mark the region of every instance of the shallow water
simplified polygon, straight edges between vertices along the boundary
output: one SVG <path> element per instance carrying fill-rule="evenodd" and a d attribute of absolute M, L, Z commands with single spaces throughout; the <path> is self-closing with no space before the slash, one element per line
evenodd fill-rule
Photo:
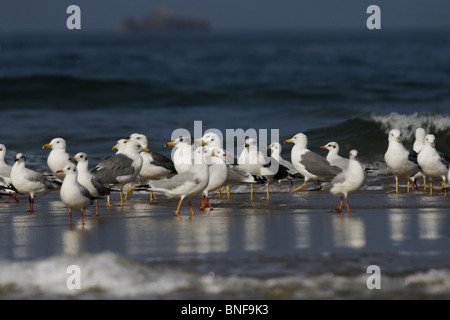
<path fill-rule="evenodd" d="M 363 298 L 398 299 L 449 298 L 450 287 L 449 222 L 450 202 L 443 194 L 431 196 L 419 190 L 414 194 L 393 194 L 388 190 L 372 191 L 369 185 L 363 190 L 349 197 L 352 213 L 336 214 L 333 209 L 338 203 L 338 199 L 323 191 L 306 191 L 295 193 L 273 190 L 270 203 L 265 200 L 265 192 L 258 192 L 254 201 L 249 201 L 249 194 L 243 190 L 233 194 L 231 199 L 211 199 L 216 209 L 191 216 L 187 206 L 182 207 L 181 216 L 176 218 L 173 213 L 177 202 L 162 197 L 150 204 L 147 193 L 133 194 L 123 208 L 100 208 L 100 216 L 87 215 L 85 226 L 74 212 L 73 223 L 69 228 L 67 211 L 55 194 L 37 200 L 35 214 L 27 214 L 25 204 L 1 204 L 0 224 L 1 246 L 0 292 L 3 298 L 89 298 L 212 299 L 355 299 Z M 74 264 L 81 268 L 82 290 L 67 290 L 67 267 Z M 366 269 L 371 265 L 378 265 L 381 270 L 381 290 L 369 290 L 365 284 L 369 276 Z"/>

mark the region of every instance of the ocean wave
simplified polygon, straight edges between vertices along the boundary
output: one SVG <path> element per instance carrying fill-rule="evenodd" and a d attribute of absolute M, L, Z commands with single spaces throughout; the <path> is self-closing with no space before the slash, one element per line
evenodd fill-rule
<path fill-rule="evenodd" d="M 411 148 L 415 139 L 415 129 L 419 127 L 424 128 L 427 133 L 435 134 L 437 138 L 437 147 L 441 152 L 450 153 L 450 146 L 447 141 L 450 141 L 450 115 L 438 113 L 422 113 L 402 114 L 393 112 L 385 115 L 377 114 L 369 114 L 357 116 L 338 124 L 323 128 L 314 129 L 307 132 L 311 149 L 317 146 L 323 145 L 330 141 L 335 141 L 339 143 L 341 149 L 340 153 L 343 157 L 352 149 L 357 149 L 362 159 L 369 162 L 378 163 L 382 161 L 388 146 L 388 134 L 390 130 L 395 128 L 401 131 L 404 145 Z"/>
<path fill-rule="evenodd" d="M 264 262 L 248 258 L 229 261 L 225 258 L 216 258 L 208 259 L 204 257 L 173 260 L 158 259 L 150 261 L 131 260 L 111 252 L 104 252 L 97 254 L 88 254 L 77 257 L 59 256 L 33 261 L 12 262 L 0 261 L 0 297 L 4 299 L 93 299 L 101 298 L 126 299 L 260 299 L 350 299 L 395 298 L 399 299 L 436 298 L 449 298 L 450 286 L 450 269 L 443 267 L 427 269 L 407 269 L 400 271 L 397 266 L 394 273 L 383 269 L 381 290 L 369 290 L 366 285 L 368 261 L 360 261 L 364 268 L 352 259 L 350 264 L 344 258 L 319 255 L 299 257 L 263 257 Z M 330 268 L 322 262 L 330 259 L 340 263 L 338 268 Z M 75 270 L 68 267 L 74 265 L 79 267 L 79 279 L 75 278 Z M 80 287 L 76 287 L 78 279 Z M 388 256 L 382 258 L 388 260 Z"/>

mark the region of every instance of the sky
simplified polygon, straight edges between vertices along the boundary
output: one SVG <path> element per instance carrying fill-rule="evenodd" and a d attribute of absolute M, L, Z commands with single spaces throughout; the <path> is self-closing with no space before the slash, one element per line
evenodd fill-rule
<path fill-rule="evenodd" d="M 369 16 L 366 12 L 368 6 L 374 4 L 381 8 L 381 29 L 450 29 L 450 0 L 444 0 L 69 0 L 0 0 L 0 33 L 31 32 L 67 32 L 66 21 L 69 16 L 66 12 L 68 6 L 74 4 L 81 8 L 81 25 L 83 32 L 114 30 L 114 26 L 124 18 L 142 19 L 146 14 L 164 6 L 176 14 L 183 15 L 202 16 L 209 20 L 214 30 L 276 30 L 347 29 L 362 30 L 366 28 L 366 21 Z"/>

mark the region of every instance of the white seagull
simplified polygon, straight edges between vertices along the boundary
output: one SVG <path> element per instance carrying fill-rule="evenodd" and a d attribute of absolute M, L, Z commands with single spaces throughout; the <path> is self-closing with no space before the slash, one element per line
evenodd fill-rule
<path fill-rule="evenodd" d="M 5 145 L 4 144 L 0 144 L 0 177 L 3 181 L 0 183 L 5 191 L 8 192 L 8 197 L 6 201 L 8 203 L 11 197 L 12 196 L 17 203 L 21 200 L 15 196 L 18 194 L 12 185 L 11 178 L 11 172 L 12 166 L 8 165 L 5 161 L 5 158 L 7 150 Z"/>
<path fill-rule="evenodd" d="M 339 152 L 340 148 L 338 143 L 334 141 L 332 141 L 323 146 L 320 146 L 321 149 L 325 149 L 329 151 L 326 157 L 327 161 L 329 161 L 331 165 L 337 166 L 343 170 L 345 170 L 347 167 L 349 163 L 349 159 L 343 157 L 339 155 Z"/>
<path fill-rule="evenodd" d="M 167 179 L 149 181 L 149 190 L 155 192 L 162 192 L 169 198 L 181 198 L 174 215 L 179 216 L 180 207 L 184 199 L 189 199 L 188 203 L 191 211 L 191 215 L 195 215 L 192 207 L 191 198 L 203 192 L 209 183 L 209 174 L 208 165 L 203 160 L 202 150 L 196 150 L 195 155 L 198 160 L 187 170 L 172 177 Z"/>
<path fill-rule="evenodd" d="M 57 181 L 47 179 L 42 173 L 26 168 L 26 157 L 22 153 L 18 153 L 15 158 L 15 162 L 12 168 L 11 173 L 11 179 L 12 183 L 16 190 L 20 193 L 28 196 L 29 200 L 29 205 L 30 213 L 34 213 L 34 198 L 37 197 L 43 196 L 52 191 L 60 189 L 61 184 Z"/>
<path fill-rule="evenodd" d="M 202 200 L 200 210 L 204 210 L 204 202 L 206 201 L 211 211 L 214 209 L 211 205 L 208 198 L 209 192 L 223 187 L 227 178 L 228 172 L 228 168 L 225 162 L 224 153 L 222 149 L 211 148 L 204 147 L 204 160 L 207 164 L 211 164 L 208 166 L 209 174 L 209 181 L 207 187 L 203 191 Z"/>
<path fill-rule="evenodd" d="M 417 173 L 421 171 L 417 161 L 417 153 L 413 150 L 407 148 L 403 145 L 400 130 L 396 129 L 392 129 L 389 133 L 388 138 L 389 143 L 388 148 L 384 156 L 385 161 L 387 166 L 390 171 L 395 177 L 396 183 L 395 182 L 396 191 L 398 195 L 398 178 L 407 178 L 407 191 L 409 194 L 410 185 L 410 181 Z"/>
<path fill-rule="evenodd" d="M 304 184 L 292 191 L 296 191 L 303 188 L 309 180 L 313 179 L 317 181 L 319 189 L 321 188 L 320 181 L 334 178 L 338 174 L 343 171 L 339 167 L 333 166 L 325 159 L 316 153 L 310 151 L 307 147 L 307 137 L 304 133 L 299 133 L 290 139 L 285 140 L 285 143 L 294 143 L 294 146 L 291 151 L 291 162 L 300 174 L 304 176 Z"/>
<path fill-rule="evenodd" d="M 121 202 L 121 207 L 123 207 L 123 186 L 130 182 L 135 180 L 141 169 L 143 160 L 140 154 L 141 151 L 149 152 L 150 150 L 144 148 L 136 141 L 130 140 L 125 143 L 123 151 L 121 152 L 106 158 L 90 171 L 98 177 L 99 177 L 104 185 L 110 187 L 119 187 L 121 191 L 119 191 Z M 107 205 L 108 207 L 112 206 L 109 194 L 107 197 Z"/>
<path fill-rule="evenodd" d="M 193 141 L 191 137 L 187 135 L 188 136 L 181 136 L 173 141 L 168 142 L 164 145 L 165 147 L 174 146 L 175 150 L 172 153 L 171 158 L 174 164 L 177 173 L 181 173 L 187 171 L 193 164 L 194 156 Z"/>
<path fill-rule="evenodd" d="M 347 168 L 342 172 L 335 177 L 331 182 L 331 187 L 330 192 L 335 196 L 340 197 L 340 204 L 335 210 L 340 213 L 342 209 L 344 198 L 347 208 L 347 212 L 350 213 L 350 210 L 347 199 L 348 195 L 355 192 L 360 189 L 363 184 L 365 177 L 365 171 L 360 162 L 357 160 L 358 152 L 357 150 L 351 150 L 349 154 L 349 162 Z"/>
<path fill-rule="evenodd" d="M 71 159 L 77 162 L 77 181 L 88 190 L 91 195 L 95 200 L 96 206 L 96 214 L 98 214 L 98 199 L 110 194 L 110 190 L 103 184 L 99 177 L 93 174 L 89 169 L 89 162 L 87 154 L 83 152 L 79 152 L 73 157 Z"/>
<path fill-rule="evenodd" d="M 424 129 L 422 128 L 416 128 L 415 133 L 415 140 L 413 146 L 413 150 L 418 154 L 423 148 L 425 144 L 425 137 L 426 133 Z M 418 172 L 413 178 L 414 182 L 415 181 L 420 178 L 423 178 L 423 182 L 424 190 L 426 190 L 426 177 L 423 172 Z"/>
<path fill-rule="evenodd" d="M 281 190 L 281 181 L 288 181 L 290 182 L 292 187 L 293 187 L 293 179 L 296 178 L 302 178 L 302 177 L 295 168 L 290 161 L 286 160 L 281 156 L 282 148 L 281 144 L 278 142 L 272 142 L 271 144 L 266 147 L 272 151 L 271 156 L 273 158 L 277 161 L 278 161 L 280 165 L 285 166 L 289 174 L 289 177 L 287 178 L 282 179 L 278 180 L 280 192 Z"/>
<path fill-rule="evenodd" d="M 253 138 L 247 138 L 245 141 L 244 148 L 241 153 L 238 159 L 238 164 L 249 170 L 252 175 L 262 176 L 267 179 L 266 188 L 267 200 L 270 200 L 269 184 L 275 181 L 286 179 L 289 175 L 287 168 L 279 164 L 278 161 L 273 158 L 266 158 L 262 152 L 258 150 L 257 141 Z M 253 184 L 251 184 L 251 200 L 253 200 Z"/>
<path fill-rule="evenodd" d="M 52 149 L 48 156 L 47 161 L 48 166 L 53 174 L 61 180 L 63 180 L 65 175 L 61 173 L 57 173 L 57 171 L 65 167 L 71 156 L 66 152 L 66 141 L 62 138 L 54 138 L 49 143 L 44 145 L 42 149 L 50 148 Z"/>
<path fill-rule="evenodd" d="M 446 192 L 447 186 L 446 184 L 449 167 L 450 158 L 447 154 L 440 153 L 436 150 L 435 141 L 435 137 L 432 133 L 425 136 L 425 144 L 423 148 L 419 153 L 417 157 L 417 160 L 422 170 L 429 179 L 430 185 L 430 195 L 432 195 L 432 178 L 442 178 L 442 187 Z"/>
<path fill-rule="evenodd" d="M 137 175 L 137 180 L 141 183 L 150 180 L 159 180 L 165 178 L 171 177 L 177 173 L 173 161 L 169 158 L 161 154 L 153 152 L 140 152 L 143 159 L 143 164 L 138 176 Z M 146 136 L 142 134 L 136 133 L 130 134 L 130 139 L 135 140 L 139 142 L 143 148 L 148 148 L 148 140 Z M 156 199 L 153 193 L 154 192 L 150 192 L 150 200 Z"/>
<path fill-rule="evenodd" d="M 61 188 L 60 193 L 60 197 L 62 201 L 69 209 L 69 225 L 71 225 L 72 210 L 81 211 L 82 221 L 83 226 L 85 224 L 84 219 L 86 214 L 86 210 L 92 203 L 94 199 L 90 193 L 87 188 L 86 188 L 77 181 L 77 167 L 72 163 L 68 163 L 64 168 L 57 171 L 57 172 L 65 175 Z"/>

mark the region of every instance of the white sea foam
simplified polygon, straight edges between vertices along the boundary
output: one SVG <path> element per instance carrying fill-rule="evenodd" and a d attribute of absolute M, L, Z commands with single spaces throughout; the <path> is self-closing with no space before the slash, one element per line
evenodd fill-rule
<path fill-rule="evenodd" d="M 381 124 L 384 131 L 388 134 L 390 130 L 395 128 L 400 130 L 404 139 L 410 140 L 414 141 L 415 129 L 419 127 L 424 128 L 427 133 L 437 134 L 450 128 L 450 116 L 448 115 L 433 113 L 423 113 L 401 114 L 393 112 L 387 115 L 377 115 L 373 114 L 369 116 L 372 120 Z"/>
<path fill-rule="evenodd" d="M 192 259 L 187 263 L 156 261 L 140 261 L 130 260 L 110 252 L 97 254 L 83 255 L 79 257 L 58 256 L 41 260 L 18 262 L 0 261 L 0 298 L 15 299 L 94 299 L 98 298 L 131 299 L 211 298 L 240 299 L 303 299 L 401 298 L 450 298 L 450 268 L 432 269 L 425 271 L 410 271 L 382 274 L 380 290 L 369 290 L 366 285 L 368 275 L 364 269 L 351 266 L 344 268 L 340 265 L 339 269 L 317 267 L 318 261 L 303 261 L 298 265 L 284 269 L 276 260 L 256 269 L 234 266 L 234 272 L 212 271 L 208 269 L 211 265 L 204 259 Z M 66 280 L 72 275 L 67 273 L 67 267 L 74 264 L 80 267 L 81 289 L 68 289 Z M 299 271 L 300 267 L 309 263 L 316 272 Z"/>

